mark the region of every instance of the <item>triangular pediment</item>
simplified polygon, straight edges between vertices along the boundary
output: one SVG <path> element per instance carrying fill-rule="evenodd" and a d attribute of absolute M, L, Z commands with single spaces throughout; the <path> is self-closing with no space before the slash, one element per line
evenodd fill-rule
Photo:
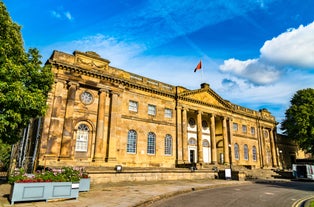
<path fill-rule="evenodd" d="M 187 92 L 181 94 L 181 96 L 191 100 L 194 100 L 198 102 L 204 103 L 209 105 L 213 105 L 219 107 L 225 107 L 229 108 L 231 103 L 223 99 L 211 89 L 201 89 L 199 90 L 195 90 Z"/>

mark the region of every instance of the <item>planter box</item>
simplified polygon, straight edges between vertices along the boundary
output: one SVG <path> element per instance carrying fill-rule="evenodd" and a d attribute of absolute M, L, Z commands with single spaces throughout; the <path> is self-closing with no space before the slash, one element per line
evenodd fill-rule
<path fill-rule="evenodd" d="M 38 183 L 14 183 L 11 187 L 11 191 L 10 195 L 11 205 L 15 203 L 13 202 L 20 201 L 26 201 L 43 200 L 47 201 L 48 200 L 51 193 L 51 183 L 40 182 Z"/>
<path fill-rule="evenodd" d="M 79 191 L 81 192 L 85 191 L 89 191 L 90 189 L 90 178 L 81 178 L 80 180 L 79 187 Z"/>
<path fill-rule="evenodd" d="M 72 187 L 72 182 L 40 182 L 38 183 L 14 183 L 11 187 L 11 191 L 10 195 L 11 205 L 12 205 L 17 201 L 37 201 L 44 200 L 46 201 L 52 199 L 56 199 L 65 198 L 63 199 L 73 198 L 77 199 L 78 198 L 79 190 L 79 185 L 77 184 Z"/>
<path fill-rule="evenodd" d="M 77 184 L 72 186 L 73 183 L 71 182 L 51 182 L 51 193 L 49 199 L 56 199 L 63 198 L 65 199 L 69 198 L 73 198 L 78 199 L 79 187 Z"/>

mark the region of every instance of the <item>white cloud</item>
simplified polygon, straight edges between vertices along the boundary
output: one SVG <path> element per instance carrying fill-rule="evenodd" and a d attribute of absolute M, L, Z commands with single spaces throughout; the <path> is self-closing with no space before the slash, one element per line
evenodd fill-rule
<path fill-rule="evenodd" d="M 259 59 L 250 59 L 243 61 L 232 58 L 224 61 L 224 64 L 220 66 L 220 71 L 234 75 L 239 78 L 242 78 L 254 84 L 271 84 L 278 80 L 283 73 L 287 71 L 287 69 L 291 67 L 296 68 L 307 68 L 314 69 L 314 22 L 304 27 L 302 25 L 297 29 L 291 29 L 270 40 L 266 41 L 260 50 L 261 54 Z"/>
<path fill-rule="evenodd" d="M 53 17 L 59 19 L 66 19 L 72 21 L 73 19 L 73 17 L 69 11 L 63 12 L 61 10 L 61 12 L 53 10 L 53 11 L 50 12 Z"/>
<path fill-rule="evenodd" d="M 69 20 L 73 20 L 73 18 L 70 12 L 69 13 L 68 11 L 64 13 L 65 17 Z"/>
<path fill-rule="evenodd" d="M 61 14 L 55 11 L 51 11 L 51 15 L 54 17 L 59 19 L 60 17 L 61 19 Z"/>
<path fill-rule="evenodd" d="M 286 32 L 281 34 L 277 37 L 276 37 L 271 40 L 265 42 L 263 46 L 260 50 L 261 54 L 261 58 L 273 63 L 283 65 L 288 65 L 294 67 L 310 68 L 313 69 L 314 67 L 314 21 L 312 23 L 306 26 L 301 25 L 296 29 L 290 29 Z"/>
<path fill-rule="evenodd" d="M 223 72 L 228 72 L 237 76 L 237 77 L 246 79 L 254 83 L 255 84 L 268 84 L 273 82 L 278 79 L 280 74 L 278 70 L 274 67 L 270 65 L 265 64 L 261 62 L 257 59 L 251 59 L 244 61 L 237 60 L 233 58 L 232 59 L 226 60 L 225 60 L 223 65 L 220 66 L 220 70 Z"/>

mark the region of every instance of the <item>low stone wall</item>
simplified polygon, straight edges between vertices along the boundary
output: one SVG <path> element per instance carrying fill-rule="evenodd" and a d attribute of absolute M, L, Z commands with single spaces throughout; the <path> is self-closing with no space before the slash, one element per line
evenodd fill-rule
<path fill-rule="evenodd" d="M 108 183 L 112 182 L 139 181 L 150 181 L 171 180 L 200 179 L 213 179 L 217 178 L 217 173 L 215 172 L 205 172 L 199 171 L 189 172 L 185 171 L 183 172 L 122 172 L 118 173 L 114 172 L 94 172 L 89 174 L 91 178 L 91 184 Z"/>

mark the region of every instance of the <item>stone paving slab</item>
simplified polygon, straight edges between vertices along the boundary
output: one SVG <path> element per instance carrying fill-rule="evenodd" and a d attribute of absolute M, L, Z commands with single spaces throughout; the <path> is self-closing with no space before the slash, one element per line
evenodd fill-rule
<path fill-rule="evenodd" d="M 182 193 L 209 188 L 220 187 L 220 186 L 244 184 L 250 184 L 253 182 L 247 181 L 217 180 L 181 180 L 177 181 L 165 181 L 143 182 L 132 182 L 110 183 L 96 185 L 92 185 L 90 192 L 79 192 L 79 199 L 61 200 L 51 200 L 47 202 L 43 201 L 35 202 L 16 202 L 13 206 L 22 207 L 57 207 L 59 206 L 66 207 L 136 207 L 143 206 L 148 203 L 167 197 Z M 10 190 L 10 184 L 0 184 L 0 207 L 6 207 L 11 206 L 8 197 Z"/>

